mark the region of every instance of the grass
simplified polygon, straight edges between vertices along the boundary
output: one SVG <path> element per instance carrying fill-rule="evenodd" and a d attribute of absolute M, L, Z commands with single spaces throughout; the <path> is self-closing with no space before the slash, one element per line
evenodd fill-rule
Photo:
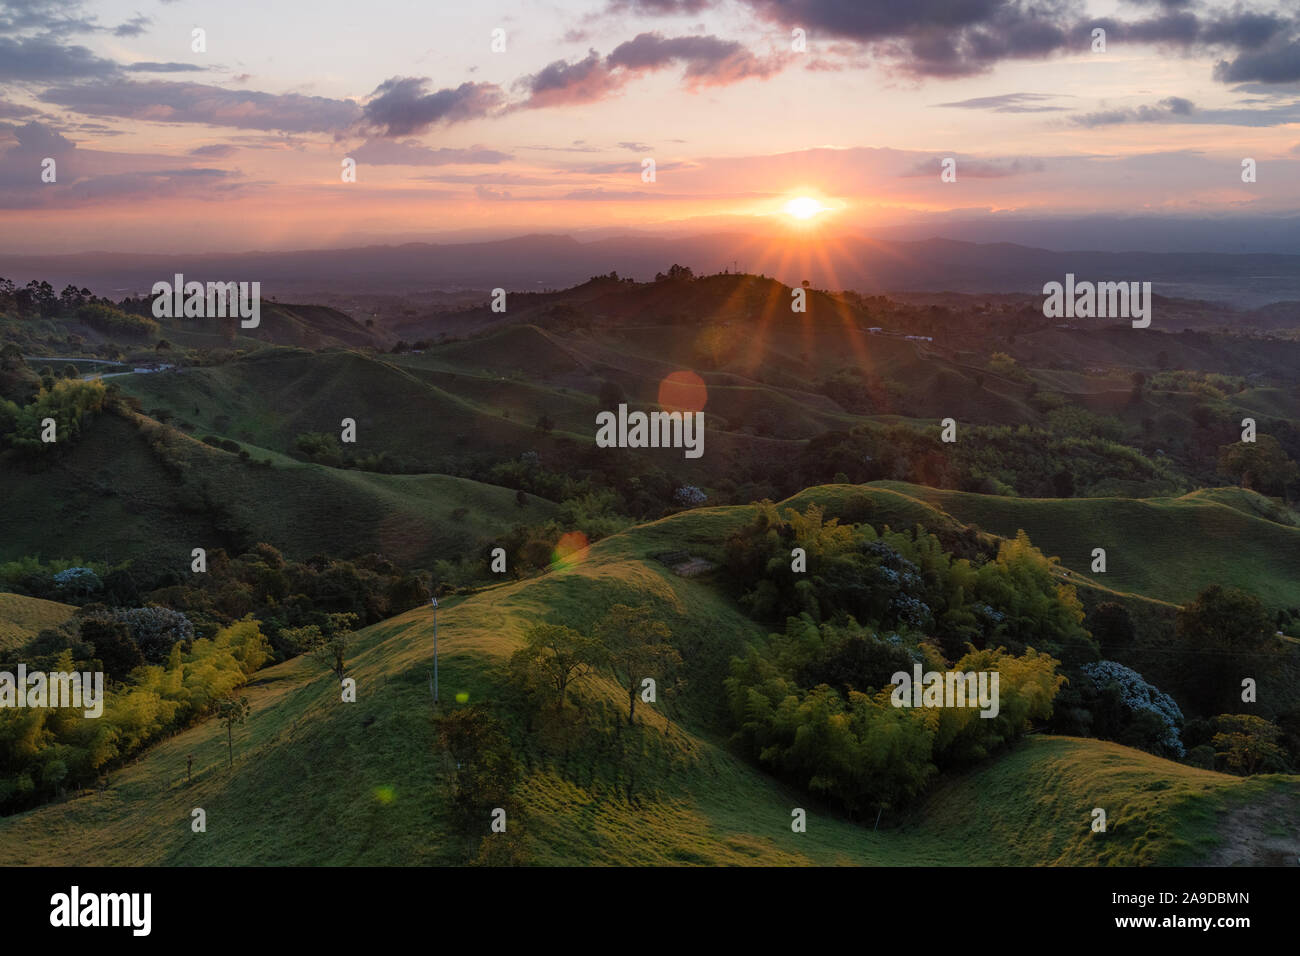
<path fill-rule="evenodd" d="M 75 610 L 73 606 L 52 601 L 10 593 L 0 593 L 0 650 L 19 648 L 33 639 L 45 628 L 56 627 L 71 617 Z"/>
<path fill-rule="evenodd" d="M 906 495 L 949 514 L 961 522 L 1009 538 L 1022 528 L 1045 554 L 1058 556 L 1066 567 L 1105 586 L 1162 601 L 1183 604 L 1212 583 L 1238 587 L 1254 592 L 1265 604 L 1274 607 L 1300 607 L 1300 530 L 1247 512 L 1242 505 L 1247 498 L 1218 492 L 1197 492 L 1177 498 L 1128 499 L 1124 498 L 1024 499 L 943 490 L 896 482 L 880 482 L 867 486 Z M 1104 576 L 1091 573 L 1093 548 L 1105 548 L 1108 568 Z"/>
<path fill-rule="evenodd" d="M 729 750 L 716 714 L 720 668 L 757 628 L 707 581 L 678 578 L 647 557 L 669 546 L 700 553 L 753 515 L 749 506 L 699 509 L 615 534 L 581 553 L 572 566 L 447 602 L 439 612 L 440 680 L 444 711 L 462 694 L 515 720 L 502 691 L 502 666 L 530 623 L 549 617 L 583 627 L 615 602 L 649 602 L 670 627 L 687 663 L 690 692 L 681 700 L 638 708 L 658 755 L 634 803 L 592 768 L 532 762 L 517 794 L 524 818 L 514 820 L 532 864 L 918 865 L 923 864 L 1167 864 L 1205 861 L 1221 843 L 1220 822 L 1236 808 L 1267 800 L 1298 807 L 1300 785 L 1295 777 L 1243 779 L 1189 768 L 1108 742 L 1037 736 L 966 773 L 948 778 L 913 810 L 886 817 L 879 831 L 842 817 L 770 778 Z M 0 836 L 14 864 L 321 864 L 427 865 L 459 862 L 462 846 L 447 817 L 449 763 L 438 747 L 428 680 L 432 664 L 432 612 L 422 607 L 367 629 L 348 669 L 358 686 L 358 703 L 343 704 L 328 676 L 300 658 L 260 672 L 248 690 L 253 715 L 236 733 L 234 767 L 228 770 L 224 731 L 212 720 L 167 739 L 112 776 L 108 788 L 0 821 Z M 604 678 L 584 686 L 583 708 L 620 699 L 620 690 Z M 1107 809 L 1108 833 L 1091 833 L 1091 809 Z M 807 833 L 790 831 L 791 810 L 808 810 Z M 191 810 L 206 811 L 207 833 L 191 832 Z M 186 758 L 193 754 L 194 780 L 186 781 Z"/>
<path fill-rule="evenodd" d="M 252 448 L 253 458 L 273 460 L 271 468 L 257 466 L 175 431 L 169 432 L 171 467 L 166 465 L 132 421 L 103 414 L 67 452 L 52 461 L 48 469 L 30 475 L 16 469 L 0 471 L 0 493 L 8 504 L 0 514 L 0 561 L 32 554 L 46 559 L 75 555 L 112 564 L 130 560 L 143 575 L 188 567 L 192 547 L 239 549 L 264 540 L 303 560 L 319 552 L 346 558 L 377 551 L 408 567 L 430 566 L 436 558 L 470 555 L 515 525 L 540 523 L 556 512 L 554 504 L 529 495 L 521 508 L 512 490 L 445 475 L 395 476 L 336 469 L 300 462 L 266 449 Z"/>

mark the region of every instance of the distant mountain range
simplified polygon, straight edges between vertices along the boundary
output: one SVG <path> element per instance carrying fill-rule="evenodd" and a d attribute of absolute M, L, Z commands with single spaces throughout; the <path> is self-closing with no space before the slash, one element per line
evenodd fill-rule
<path fill-rule="evenodd" d="M 582 241 L 566 235 L 529 235 L 508 239 L 450 244 L 412 243 L 327 250 L 217 254 L 89 253 L 32 256 L 0 255 L 0 274 L 21 283 L 41 277 L 60 287 L 71 282 L 105 295 L 148 294 L 153 283 L 178 273 L 199 281 L 260 280 L 263 295 L 296 296 L 314 292 L 408 292 L 457 288 L 527 290 L 564 287 L 610 271 L 644 280 L 678 262 L 703 273 L 731 270 L 766 274 L 794 286 L 806 279 L 816 287 L 866 292 L 1041 292 L 1043 284 L 1073 273 L 1081 280 L 1151 281 L 1157 294 L 1210 300 L 1245 309 L 1300 298 L 1300 254 L 1057 251 L 1007 243 L 982 243 L 936 238 L 902 241 L 849 236 L 809 238 L 790 233 L 719 232 L 685 237 L 621 236 Z"/>

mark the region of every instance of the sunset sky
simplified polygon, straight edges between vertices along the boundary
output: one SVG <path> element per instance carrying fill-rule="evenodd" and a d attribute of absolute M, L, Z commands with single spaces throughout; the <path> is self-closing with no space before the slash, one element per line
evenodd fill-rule
<path fill-rule="evenodd" d="M 321 2 L 0 0 L 0 251 L 169 250 L 204 251 L 312 247 L 534 232 L 788 225 L 787 201 L 809 196 L 825 207 L 808 228 L 862 232 L 913 220 L 995 216 L 1288 216 L 1300 213 L 1300 16 L 1294 3 L 933 0 L 881 3 L 846 0 L 573 0 L 562 2 Z M 958 182 L 940 182 L 942 158 L 956 157 Z M 1241 182 L 1242 157 L 1258 161 L 1258 183 Z M 357 183 L 340 181 L 343 158 L 357 160 Z M 57 162 L 57 183 L 40 181 L 45 157 Z M 657 182 L 641 182 L 644 157 L 657 163 Z M 1106 52 L 1092 52 L 1091 32 L 1106 28 Z M 206 53 L 191 49 L 195 27 L 206 30 Z M 505 30 L 505 52 L 491 51 L 493 30 Z M 793 29 L 806 31 L 806 51 L 792 50 Z"/>

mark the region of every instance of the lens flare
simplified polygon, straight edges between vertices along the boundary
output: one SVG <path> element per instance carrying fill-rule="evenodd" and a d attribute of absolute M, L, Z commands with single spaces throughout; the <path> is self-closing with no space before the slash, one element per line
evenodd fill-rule
<path fill-rule="evenodd" d="M 585 557 L 589 542 L 587 537 L 582 531 L 570 531 L 561 536 L 554 549 L 552 556 L 552 565 L 558 570 L 569 570 L 580 564 Z"/>
<path fill-rule="evenodd" d="M 661 407 L 670 412 L 702 412 L 707 402 L 707 386 L 700 376 L 690 370 L 682 370 L 670 374 L 660 382 L 658 390 L 658 402 Z"/>
<path fill-rule="evenodd" d="M 393 803 L 395 799 L 395 789 L 391 786 L 384 785 L 374 788 L 373 794 L 377 802 L 384 805 Z"/>

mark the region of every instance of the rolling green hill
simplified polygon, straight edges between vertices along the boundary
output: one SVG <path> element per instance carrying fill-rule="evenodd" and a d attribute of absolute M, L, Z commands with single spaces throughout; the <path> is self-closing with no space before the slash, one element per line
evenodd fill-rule
<path fill-rule="evenodd" d="M 35 638 L 42 629 L 57 626 L 72 616 L 75 610 L 73 606 L 51 601 L 10 593 L 0 593 L 0 650 L 18 648 Z"/>
<path fill-rule="evenodd" d="M 628 764 L 611 756 L 603 767 L 530 761 L 516 794 L 524 817 L 516 820 L 527 862 L 541 864 L 1162 864 L 1207 862 L 1255 819 L 1245 810 L 1262 807 L 1292 818 L 1300 808 L 1300 781 L 1293 777 L 1237 778 L 1171 763 L 1113 743 L 1039 736 L 936 788 L 919 807 L 884 820 L 880 832 L 823 810 L 731 754 L 714 718 L 720 669 L 756 628 L 706 580 L 679 578 L 648 557 L 668 546 L 703 554 L 754 513 L 750 507 L 700 509 L 637 527 L 598 542 L 567 566 L 444 604 L 438 617 L 443 710 L 483 701 L 509 715 L 500 669 L 530 623 L 548 617 L 582 627 L 618 601 L 653 603 L 687 662 L 689 693 L 642 710 L 652 746 Z M 160 743 L 139 760 L 112 774 L 107 789 L 0 820 L 0 836 L 14 864 L 437 864 L 461 859 L 448 812 L 449 763 L 438 747 L 429 684 L 433 650 L 432 613 L 423 607 L 369 628 L 348 668 L 358 685 L 358 703 L 342 704 L 332 680 L 308 660 L 296 659 L 260 672 L 249 690 L 253 716 L 236 732 L 234 769 L 227 770 L 224 731 L 212 720 Z M 619 699 L 620 690 L 603 678 L 582 690 L 583 707 Z M 1260 845 L 1295 854 L 1294 837 L 1261 832 Z M 1091 810 L 1099 805 L 1108 811 L 1107 834 L 1090 833 Z M 792 807 L 808 809 L 807 833 L 792 834 L 789 824 Z M 191 832 L 191 810 L 199 806 L 207 814 L 207 833 Z M 186 757 L 193 754 L 196 779 L 186 782 Z"/>
<path fill-rule="evenodd" d="M 437 558 L 466 556 L 516 525 L 543 521 L 555 512 L 554 504 L 529 495 L 522 508 L 508 489 L 442 475 L 383 475 L 307 464 L 253 446 L 254 458 L 272 461 L 270 468 L 254 464 L 168 428 L 156 444 L 141 429 L 146 419 L 104 414 L 63 454 L 42 471 L 29 473 L 17 468 L 0 470 L 0 494 L 8 504 L 0 513 L 0 561 L 29 555 L 47 558 L 74 556 L 112 564 L 130 560 L 143 575 L 187 568 L 192 547 L 241 549 L 262 540 L 301 560 L 321 552 L 343 558 L 376 551 L 407 567 L 428 566 Z"/>
<path fill-rule="evenodd" d="M 1103 585 L 1155 599 L 1182 604 L 1211 583 L 1234 586 L 1256 593 L 1264 603 L 1276 607 L 1300 606 L 1300 530 L 1247 512 L 1244 505 L 1260 497 L 1224 490 L 1197 492 L 1177 498 L 1126 499 L 1120 498 L 1022 499 L 942 490 L 897 482 L 882 482 L 868 486 L 900 493 L 940 509 L 959 521 L 1008 538 L 1022 528 L 1045 554 L 1059 556 L 1063 565 Z M 1106 548 L 1107 572 L 1104 576 L 1091 574 L 1092 549 Z"/>

